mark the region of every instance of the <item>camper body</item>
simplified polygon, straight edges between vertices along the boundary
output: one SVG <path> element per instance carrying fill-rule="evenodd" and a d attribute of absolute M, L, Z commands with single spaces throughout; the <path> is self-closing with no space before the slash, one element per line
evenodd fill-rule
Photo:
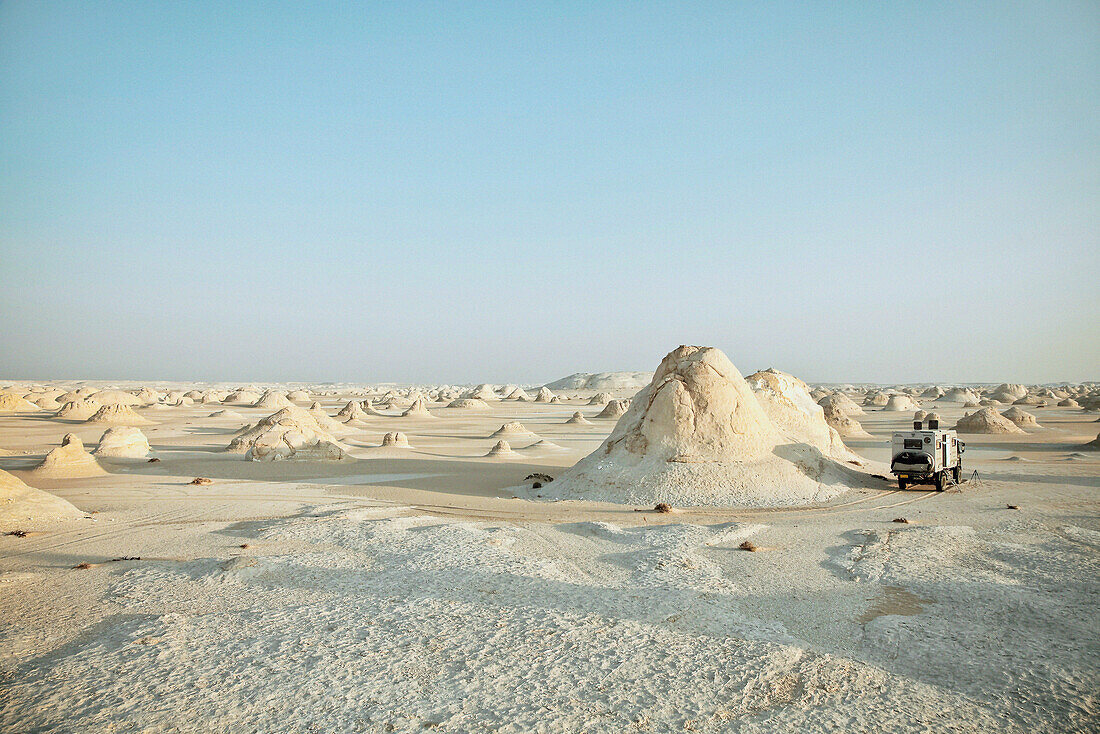
<path fill-rule="evenodd" d="M 931 427 L 926 429 L 915 423 L 914 430 L 894 433 L 892 439 L 891 472 L 896 475 L 901 489 L 913 484 L 934 484 L 937 490 L 941 491 L 950 483 L 958 484 L 961 478 L 961 457 L 965 444 L 959 441 L 956 431 Z"/>

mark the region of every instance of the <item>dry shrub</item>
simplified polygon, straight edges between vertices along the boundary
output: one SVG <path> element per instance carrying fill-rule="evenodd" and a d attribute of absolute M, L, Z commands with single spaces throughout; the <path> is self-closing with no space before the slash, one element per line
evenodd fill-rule
<path fill-rule="evenodd" d="M 210 485 L 214 482 L 212 479 L 203 477 L 196 477 L 189 483 L 192 485 Z"/>
<path fill-rule="evenodd" d="M 749 540 L 745 540 L 738 547 L 742 550 L 752 552 L 756 552 L 759 550 L 757 546 Z"/>

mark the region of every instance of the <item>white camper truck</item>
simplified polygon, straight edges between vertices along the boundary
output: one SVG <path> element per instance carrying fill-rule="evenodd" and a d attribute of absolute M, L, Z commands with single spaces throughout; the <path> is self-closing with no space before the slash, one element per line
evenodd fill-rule
<path fill-rule="evenodd" d="M 927 418 L 927 429 L 921 421 L 914 421 L 914 430 L 894 433 L 892 439 L 891 472 L 896 475 L 901 489 L 913 484 L 934 484 L 938 491 L 943 491 L 949 482 L 957 484 L 961 481 L 961 455 L 964 451 L 965 444 L 958 440 L 956 431 L 939 428 L 939 418 L 933 414 Z"/>

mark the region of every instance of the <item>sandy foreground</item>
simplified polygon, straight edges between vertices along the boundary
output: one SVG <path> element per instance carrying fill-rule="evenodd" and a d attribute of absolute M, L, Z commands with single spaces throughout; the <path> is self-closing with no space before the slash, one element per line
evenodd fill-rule
<path fill-rule="evenodd" d="M 0 731 L 96 731 L 401 731 L 600 732 L 644 731 L 1097 731 L 1100 721 L 1100 452 L 1081 448 L 1100 431 L 1095 413 L 1053 407 L 1029 408 L 1044 428 L 1023 435 L 967 436 L 966 474 L 980 478 L 948 492 L 898 491 L 896 482 L 850 491 L 822 506 L 763 510 L 696 508 L 665 514 L 614 504 L 516 499 L 525 476 L 538 472 L 554 476 L 597 447 L 615 425 L 582 397 L 557 404 L 494 402 L 485 414 L 430 406 L 435 418 L 372 416 L 345 438 L 354 461 L 253 463 L 223 450 L 237 430 L 273 411 L 232 406 L 243 418 L 210 418 L 219 405 L 135 409 L 154 424 L 141 427 L 161 461 L 100 459 L 107 476 L 44 480 L 28 471 L 69 431 L 94 448 L 105 428 L 41 414 L 0 415 L 0 467 L 75 504 L 87 517 L 0 537 Z M 859 420 L 872 437 L 845 441 L 868 460 L 887 461 L 889 434 L 910 425 L 910 414 L 869 409 Z M 515 456 L 487 458 L 496 428 L 517 419 L 536 436 L 510 440 Z M 386 431 L 405 432 L 411 449 L 376 449 Z M 962 407 L 936 404 L 947 426 L 963 415 Z M 320 399 L 330 415 L 347 403 L 346 395 Z M 578 409 L 593 425 L 565 424 Z M 539 437 L 555 445 L 528 449 Z M 759 551 L 738 549 L 748 539 Z"/>

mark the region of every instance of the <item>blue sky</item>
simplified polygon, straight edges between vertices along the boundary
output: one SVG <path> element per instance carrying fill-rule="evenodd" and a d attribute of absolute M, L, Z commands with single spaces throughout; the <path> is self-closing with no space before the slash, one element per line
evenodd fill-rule
<path fill-rule="evenodd" d="M 1100 379 L 1100 255 L 1100 3 L 420 3 L 6 2 L 0 15 L 0 377 L 351 381 L 542 381 L 580 370 L 651 369 L 680 342 L 719 346 L 744 373 L 771 365 L 813 381 L 1030 381 Z"/>

